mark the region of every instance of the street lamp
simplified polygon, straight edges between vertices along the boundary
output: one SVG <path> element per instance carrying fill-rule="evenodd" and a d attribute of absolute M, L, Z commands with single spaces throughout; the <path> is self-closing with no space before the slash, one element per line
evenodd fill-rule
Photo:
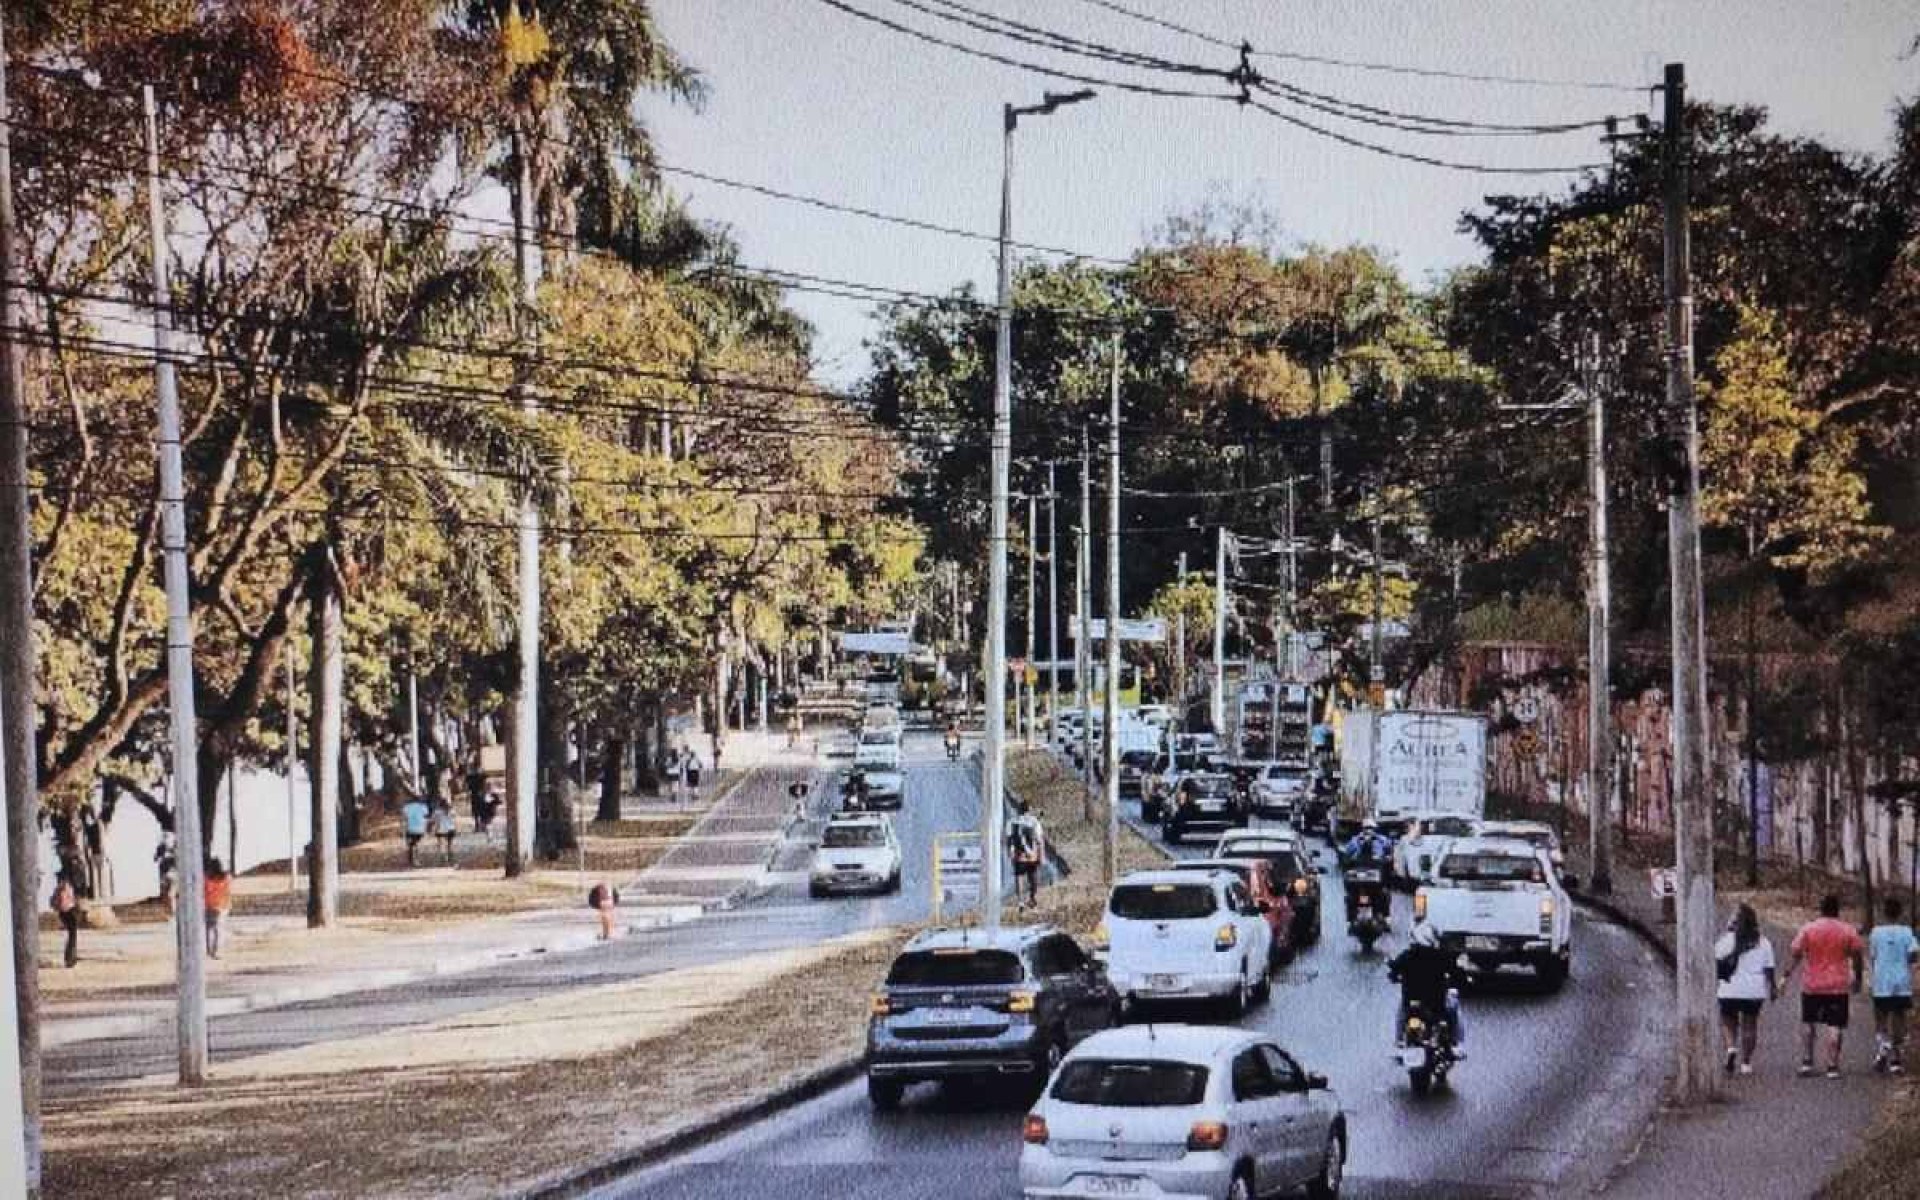
<path fill-rule="evenodd" d="M 1014 131 L 1021 116 L 1049 114 L 1062 107 L 1094 98 L 1095 93 L 1085 89 L 1067 93 L 1046 92 L 1038 106 L 1004 106 L 1003 137 L 1003 169 L 999 231 L 997 330 L 991 458 L 991 513 L 990 556 L 981 832 L 983 865 L 982 894 L 983 924 L 989 929 L 999 928 L 1002 891 L 1006 675 L 1007 552 L 1011 431 L 1010 371 L 1011 367 L 1010 245 L 1011 172 Z"/>

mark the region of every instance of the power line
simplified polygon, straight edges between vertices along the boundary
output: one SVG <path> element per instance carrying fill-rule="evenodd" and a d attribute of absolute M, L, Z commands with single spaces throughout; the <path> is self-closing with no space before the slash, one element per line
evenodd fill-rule
<path fill-rule="evenodd" d="M 1561 166 L 1508 166 L 1450 160 L 1398 149 L 1335 131 L 1285 112 L 1259 100 L 1248 100 L 1247 106 L 1307 132 L 1362 150 L 1426 166 L 1467 173 L 1526 176 L 1558 175 L 1605 170 L 1606 163 L 1586 163 Z"/>

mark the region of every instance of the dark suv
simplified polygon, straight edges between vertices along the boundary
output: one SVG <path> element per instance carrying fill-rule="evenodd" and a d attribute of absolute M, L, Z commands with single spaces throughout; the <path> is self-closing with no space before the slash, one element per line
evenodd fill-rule
<path fill-rule="evenodd" d="M 1193 773 L 1182 778 L 1176 788 L 1172 802 L 1164 808 L 1161 825 L 1163 840 L 1170 845 L 1177 844 L 1193 833 L 1219 833 L 1227 829 L 1245 826 L 1248 822 L 1248 811 L 1234 787 L 1231 777 L 1225 774 Z"/>
<path fill-rule="evenodd" d="M 1156 756 L 1153 752 L 1135 750 L 1122 753 L 1119 759 L 1120 764 L 1118 791 L 1121 799 L 1131 799 L 1144 800 L 1146 793 L 1149 774 L 1153 766 Z"/>
<path fill-rule="evenodd" d="M 894 960 L 882 989 L 872 998 L 866 1054 L 869 1099 L 877 1110 L 896 1109 L 910 1083 L 956 1078 L 1015 1077 L 1042 1088 L 1070 1047 L 1090 1034 L 1119 1023 L 1120 1000 L 1102 969 L 1070 936 L 1048 925 L 985 931 L 977 928 L 930 930 L 915 937 Z"/>

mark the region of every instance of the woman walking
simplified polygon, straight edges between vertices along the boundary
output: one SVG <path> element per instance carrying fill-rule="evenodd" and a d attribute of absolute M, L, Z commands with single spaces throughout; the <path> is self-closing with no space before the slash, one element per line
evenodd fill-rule
<path fill-rule="evenodd" d="M 1772 946 L 1762 933 L 1754 908 L 1744 902 L 1738 908 L 1715 946 L 1719 1010 L 1725 1046 L 1725 1068 L 1728 1073 L 1752 1074 L 1752 1060 L 1757 1040 L 1757 1019 L 1765 1002 L 1777 996 L 1776 963 Z"/>

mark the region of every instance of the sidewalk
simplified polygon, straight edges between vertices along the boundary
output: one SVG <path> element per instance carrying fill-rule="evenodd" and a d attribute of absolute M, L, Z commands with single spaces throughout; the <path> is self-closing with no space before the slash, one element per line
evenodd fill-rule
<path fill-rule="evenodd" d="M 1798 1078 L 1799 992 L 1797 980 L 1780 1000 L 1768 1004 L 1761 1015 L 1753 1075 L 1727 1077 L 1722 1102 L 1700 1112 L 1662 1107 L 1634 1155 L 1605 1186 L 1601 1194 L 1626 1200 L 1663 1200 L 1674 1197 L 1738 1196 L 1743 1200 L 1801 1200 L 1812 1195 L 1855 1153 L 1893 1083 L 1870 1072 L 1873 1049 L 1871 1004 L 1862 996 L 1854 999 L 1845 1046 L 1843 1079 Z M 1664 919 L 1644 869 L 1623 865 L 1616 875 L 1614 894 L 1597 902 L 1651 936 L 1672 956 L 1675 928 Z M 1784 973 L 1793 931 L 1774 921 L 1764 926 Z M 1568 848 L 1568 870 L 1583 879 L 1590 877 L 1584 844 Z M 1722 896 L 1723 914 L 1731 911 L 1732 901 Z"/>
<path fill-rule="evenodd" d="M 585 948 L 597 941 L 597 926 L 585 908 L 581 880 L 565 863 L 539 871 L 534 887 L 552 891 L 552 904 L 538 909 L 441 923 L 349 917 L 333 930 L 311 932 L 300 914 L 229 917 L 229 949 L 221 960 L 209 961 L 208 1014 L 215 1017 L 278 1007 L 474 971 L 510 960 Z M 713 787 L 721 796 L 665 853 L 634 877 L 620 882 L 620 924 L 629 934 L 684 923 L 735 900 L 762 882 L 765 861 L 778 849 L 791 807 L 785 789 L 805 755 L 773 752 L 757 734 L 736 734 L 728 746 L 728 769 Z M 71 972 L 50 966 L 45 977 L 60 984 L 45 993 L 42 1044 L 50 1048 L 99 1039 L 132 1036 L 173 1019 L 173 924 L 148 922 L 82 932 L 82 966 Z M 496 885 L 499 877 L 427 864 L 413 870 L 342 876 L 343 909 L 349 895 L 416 890 L 427 896 Z M 42 933 L 42 961 L 58 963 L 59 934 Z M 629 802 L 627 812 L 638 817 L 651 810 Z M 288 908 L 299 908 L 295 896 L 280 892 Z"/>

